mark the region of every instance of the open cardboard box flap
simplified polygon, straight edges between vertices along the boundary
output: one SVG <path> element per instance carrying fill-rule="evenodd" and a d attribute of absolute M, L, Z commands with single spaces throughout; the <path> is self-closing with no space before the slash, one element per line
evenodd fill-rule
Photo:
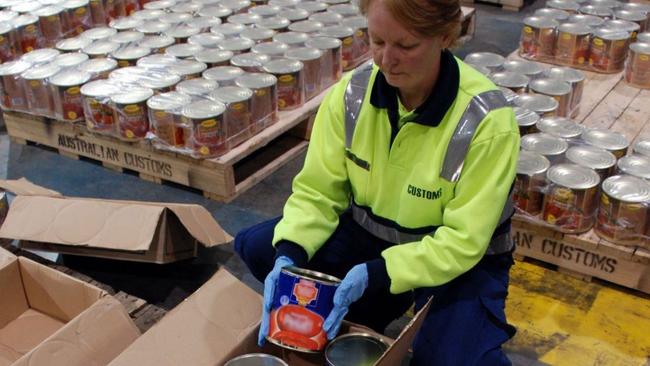
<path fill-rule="evenodd" d="M 113 366 L 126 366 L 137 365 L 141 366 L 204 365 L 222 365 L 230 359 L 242 354 L 258 352 L 274 354 L 284 358 L 292 366 L 307 366 L 322 365 L 322 356 L 306 356 L 300 353 L 287 351 L 270 344 L 261 349 L 256 344 L 262 305 L 262 297 L 225 270 L 220 269 L 215 275 L 192 295 L 171 311 L 160 321 L 108 365 Z M 418 314 L 375 365 L 380 366 L 396 365 L 404 358 L 420 325 L 428 308 L 428 304 Z M 347 324 L 343 327 L 347 330 L 354 329 L 353 325 Z"/>
<path fill-rule="evenodd" d="M 42 187 L 35 184 L 31 182 L 25 178 L 21 178 L 17 180 L 0 180 L 0 188 L 13 193 L 16 195 L 25 196 L 39 196 L 62 197 L 63 195 L 59 192 Z"/>
<path fill-rule="evenodd" d="M 145 251 L 149 249 L 165 215 L 174 215 L 191 236 L 207 247 L 223 244 L 231 241 L 232 237 L 223 230 L 206 209 L 198 205 L 75 198 L 53 195 L 46 192 L 53 192 L 34 185 L 25 179 L 14 181 L 0 181 L 0 187 L 4 188 L 18 194 L 11 204 L 6 220 L 0 231 L 0 237 L 37 242 L 125 251 Z M 45 195 L 22 195 L 20 192 L 45 193 Z"/>

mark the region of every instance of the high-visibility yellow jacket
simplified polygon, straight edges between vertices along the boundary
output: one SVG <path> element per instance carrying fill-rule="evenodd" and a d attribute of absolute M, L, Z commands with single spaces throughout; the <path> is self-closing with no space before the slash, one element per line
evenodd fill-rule
<path fill-rule="evenodd" d="M 376 66 L 372 68 L 351 140 L 346 143 L 346 112 L 344 95 L 352 74 L 348 74 L 330 90 L 317 113 L 304 166 L 293 182 L 293 192 L 285 205 L 282 219 L 275 228 L 273 244 L 283 241 L 299 244 L 310 259 L 336 229 L 339 215 L 351 205 L 364 217 L 396 228 L 402 232 L 421 235 L 384 250 L 382 254 L 392 293 L 400 293 L 414 288 L 436 286 L 448 282 L 473 267 L 484 255 L 500 219 L 515 177 L 519 146 L 518 128 L 511 107 L 500 105 L 493 108 L 477 102 L 477 96 L 498 93 L 494 83 L 447 51 L 443 51 L 439 78 L 429 98 L 413 112 L 400 115 L 396 89 L 390 86 Z M 467 151 L 449 151 L 450 156 L 461 156 L 454 178 L 441 174 L 452 138 L 463 138 L 467 118 L 481 118 L 470 138 Z"/>

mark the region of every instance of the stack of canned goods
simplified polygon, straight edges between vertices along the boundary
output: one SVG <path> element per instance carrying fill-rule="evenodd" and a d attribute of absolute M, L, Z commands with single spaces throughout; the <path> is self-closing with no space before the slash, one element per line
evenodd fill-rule
<path fill-rule="evenodd" d="M 641 88 L 650 89 L 650 32 L 640 33 L 637 37 L 637 42 L 630 44 L 624 77 L 626 82 L 633 86 Z"/>
<path fill-rule="evenodd" d="M 650 6 L 644 4 L 624 3 L 616 1 L 590 0 L 586 2 L 570 0 L 548 0 L 545 8 L 538 9 L 534 15 L 524 19 L 524 26 L 521 33 L 519 54 L 525 58 L 575 67 L 603 73 L 614 73 L 623 71 L 631 42 L 638 41 L 638 35 L 648 29 L 650 16 Z M 635 45 L 633 52 L 648 55 L 647 49 Z"/>
<path fill-rule="evenodd" d="M 512 104 L 522 107 L 537 113 L 541 116 L 558 116 L 563 117 L 576 116 L 579 112 L 580 103 L 585 79 L 583 72 L 569 67 L 545 67 L 536 62 L 525 60 L 505 60 L 502 56 L 488 52 L 477 52 L 466 55 L 464 61 L 488 76 L 495 84 L 504 90 L 514 93 L 510 98 Z"/>

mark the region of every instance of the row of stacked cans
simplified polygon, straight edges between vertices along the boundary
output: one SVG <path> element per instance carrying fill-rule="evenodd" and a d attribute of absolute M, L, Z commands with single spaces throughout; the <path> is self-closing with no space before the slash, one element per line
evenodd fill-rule
<path fill-rule="evenodd" d="M 515 98 L 518 103 L 546 116 L 575 117 L 579 112 L 580 102 L 584 88 L 585 76 L 581 71 L 568 67 L 548 67 L 536 62 L 525 60 L 506 60 L 500 55 L 488 52 L 469 53 L 463 60 L 468 63 L 487 76 L 504 91 L 505 97 L 514 103 Z"/>
<path fill-rule="evenodd" d="M 84 31 L 95 26 L 106 25 L 115 20 L 133 13 L 142 7 L 148 0 L 33 0 L 29 1 L 21 0 L 0 0 L 0 63 L 16 59 L 23 54 L 39 48 L 54 46 L 56 42 L 64 38 L 79 35 Z"/>
<path fill-rule="evenodd" d="M 650 140 L 639 139 L 628 155 L 629 140 L 618 132 L 596 129 L 586 129 L 568 118 L 548 117 L 539 119 L 532 131 L 527 121 L 523 132 L 529 132 L 522 137 L 514 194 L 515 204 L 519 213 L 532 220 L 549 226 L 561 232 L 574 234 L 588 231 L 593 227 L 596 234 L 606 240 L 619 244 L 633 246 L 648 246 L 650 230 L 650 217 L 648 207 L 650 201 Z M 520 107 L 515 108 L 518 119 L 526 114 Z"/>
<path fill-rule="evenodd" d="M 630 44 L 634 42 L 648 42 L 649 33 L 644 33 L 648 27 L 650 16 L 650 5 L 633 3 L 623 3 L 613 0 L 592 0 L 586 4 L 580 4 L 570 0 L 552 0 L 547 2 L 547 8 L 538 9 L 533 16 L 525 18 L 521 34 L 519 54 L 525 58 L 566 65 L 603 73 L 613 73 L 623 71 L 629 52 Z"/>

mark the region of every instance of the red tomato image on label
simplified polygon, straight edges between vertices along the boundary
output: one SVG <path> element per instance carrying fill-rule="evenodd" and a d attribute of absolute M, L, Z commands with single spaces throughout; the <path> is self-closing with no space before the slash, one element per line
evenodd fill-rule
<path fill-rule="evenodd" d="M 293 290 L 293 294 L 297 300 L 300 305 L 305 306 L 317 298 L 318 292 L 314 282 L 304 279 L 300 279 L 300 281 L 294 286 Z"/>
<path fill-rule="evenodd" d="M 322 328 L 324 320 L 321 316 L 298 305 L 289 304 L 272 311 L 270 327 L 271 331 L 270 337 L 286 345 L 312 350 L 320 350 L 326 343 L 326 335 Z"/>

